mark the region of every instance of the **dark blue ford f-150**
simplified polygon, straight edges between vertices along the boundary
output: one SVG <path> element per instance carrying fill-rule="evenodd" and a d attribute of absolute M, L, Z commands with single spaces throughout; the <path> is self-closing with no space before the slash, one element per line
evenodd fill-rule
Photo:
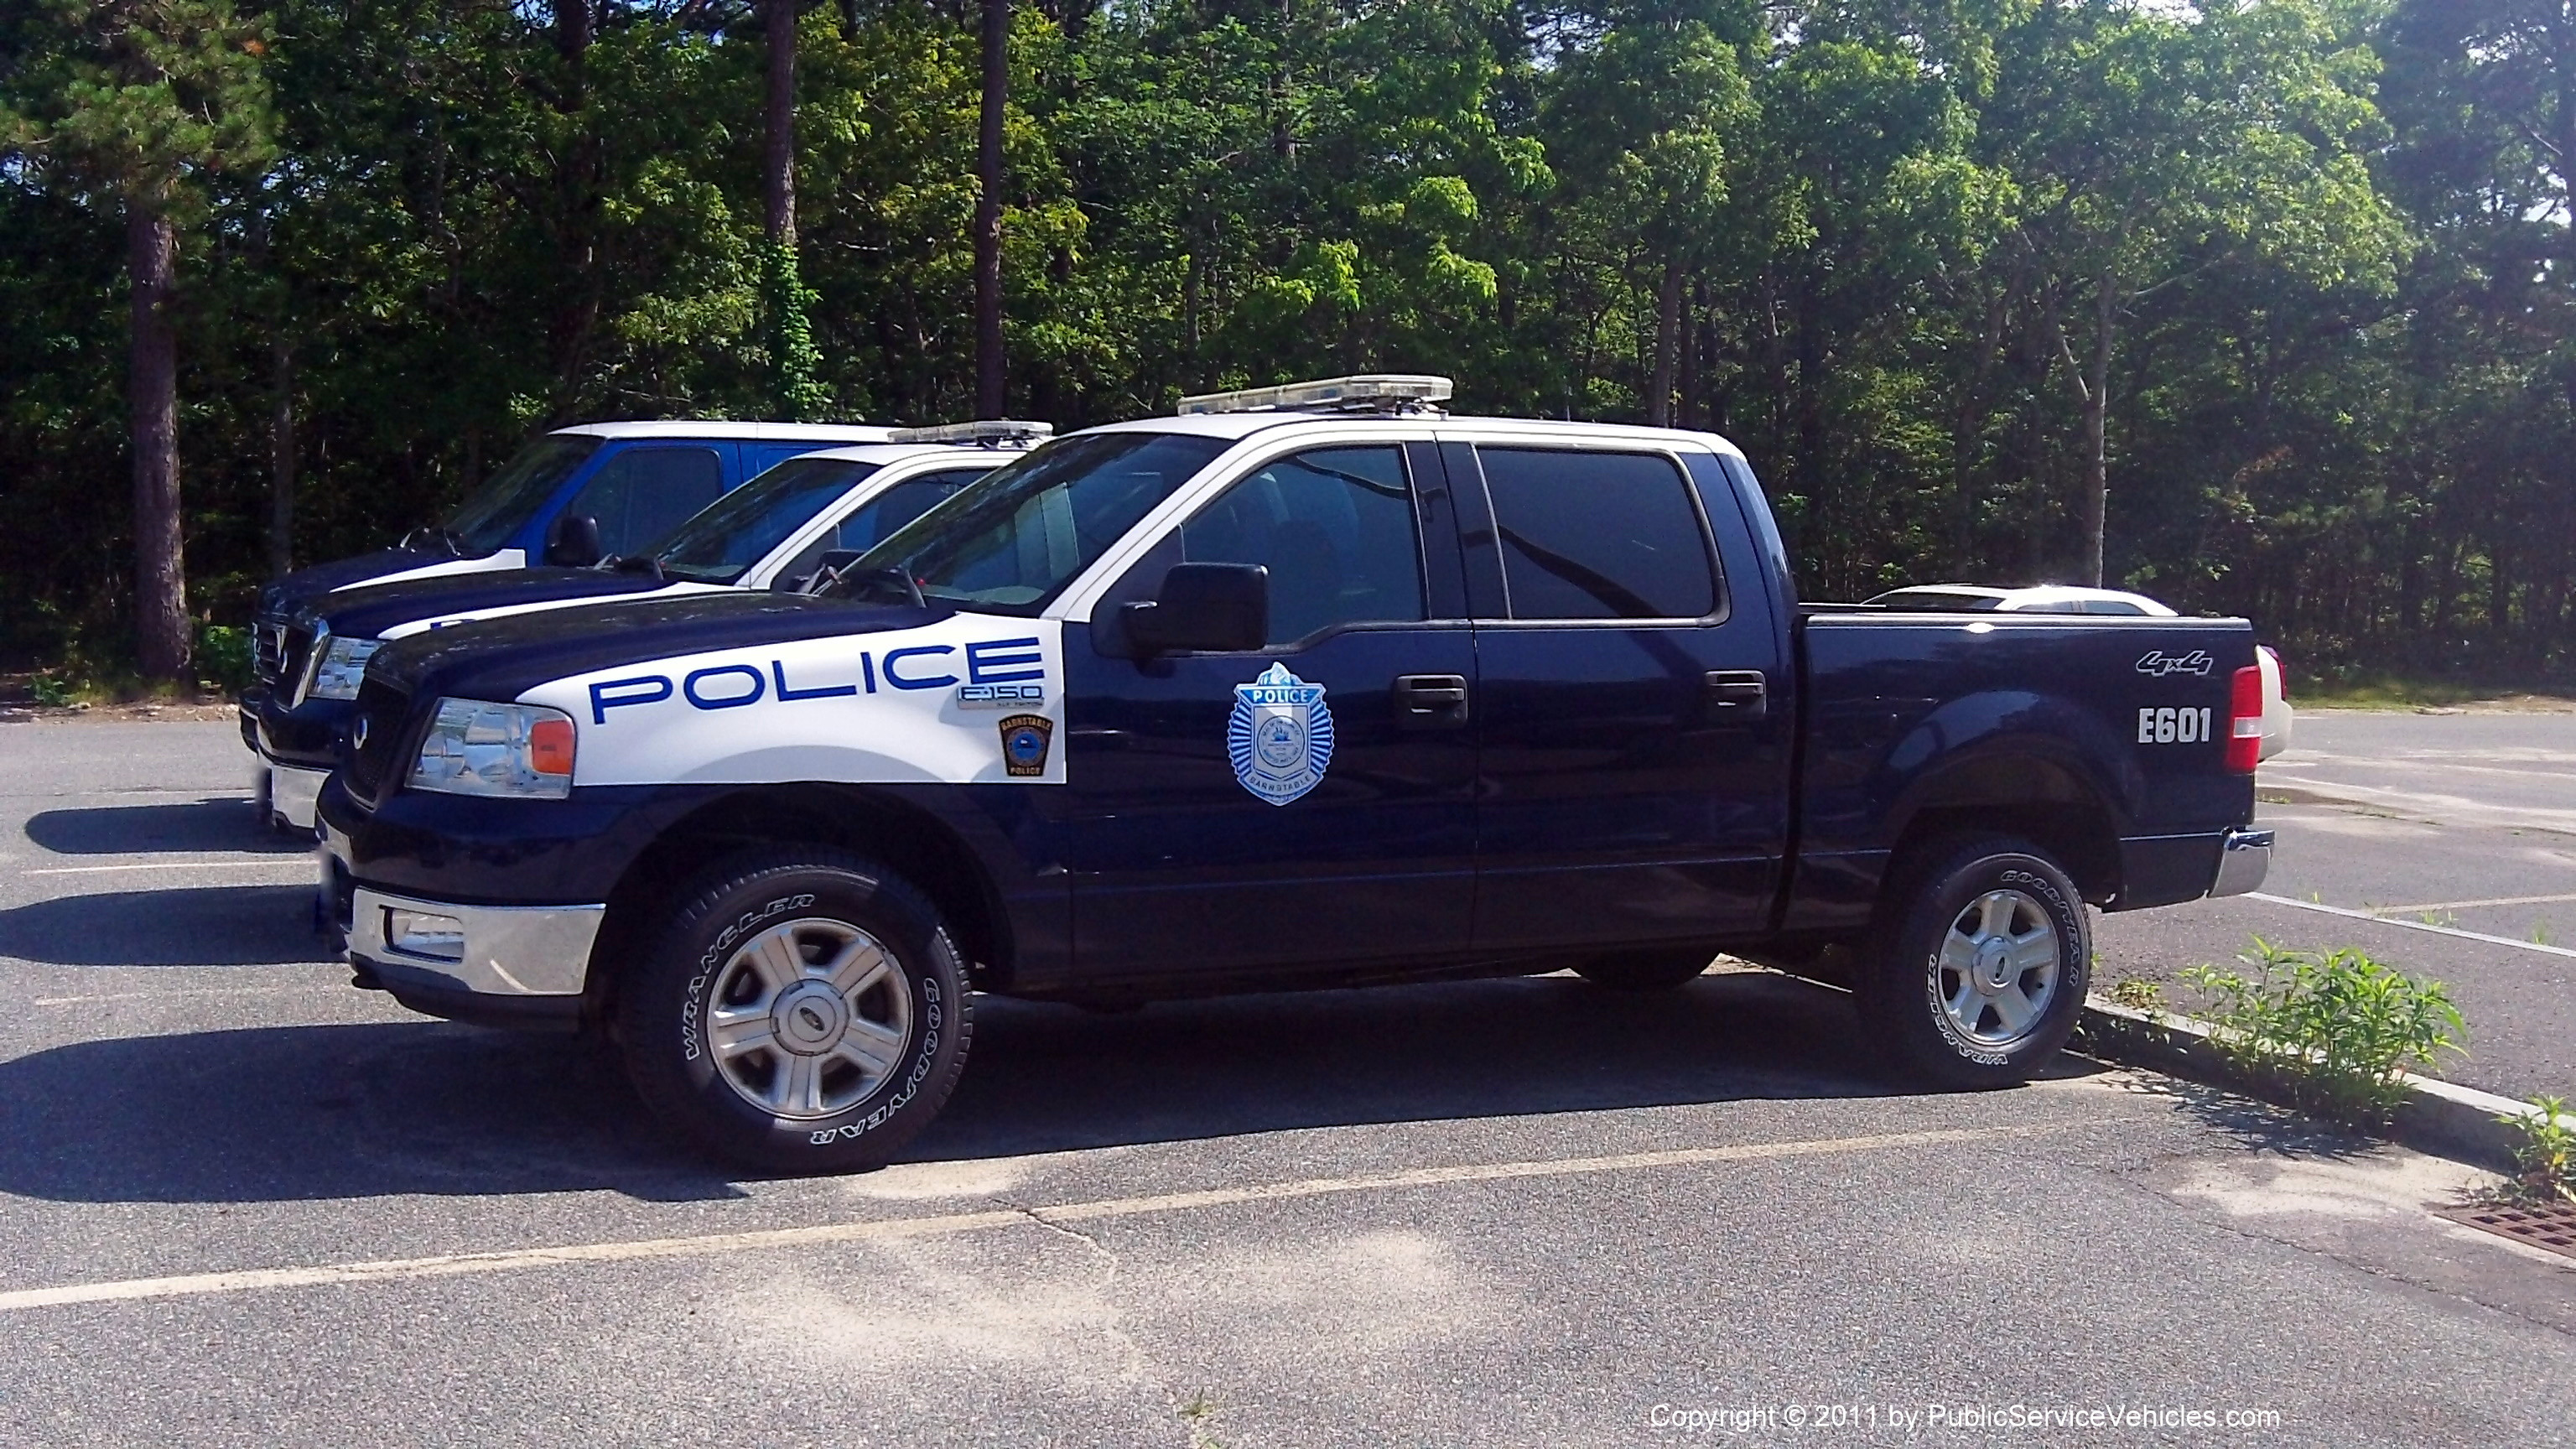
<path fill-rule="evenodd" d="M 1891 1059 L 1932 1082 L 1965 1088 L 2023 1080 L 2063 1044 L 2086 993 L 2089 915 L 2253 889 L 2271 844 L 2252 824 L 2260 689 L 2244 620 L 1912 613 L 1796 605 L 1784 549 L 1743 455 L 1709 433 L 1442 415 L 1439 379 L 1369 378 L 1185 401 L 1183 415 L 1071 434 L 984 478 L 843 568 L 825 595 L 668 598 L 478 622 L 389 644 L 366 666 L 353 759 L 321 795 L 325 889 L 360 979 L 427 1013 L 612 1032 L 652 1107 L 717 1152 L 772 1167 L 840 1168 L 884 1159 L 938 1110 L 963 1067 L 975 991 L 1098 1003 L 1293 986 L 1573 970 L 1611 989 L 1678 986 L 1720 953 L 1846 977 Z"/>

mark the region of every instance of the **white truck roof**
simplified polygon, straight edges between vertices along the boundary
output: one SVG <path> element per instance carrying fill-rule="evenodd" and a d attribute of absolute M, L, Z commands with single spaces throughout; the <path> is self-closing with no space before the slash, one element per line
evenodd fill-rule
<path fill-rule="evenodd" d="M 883 441 L 892 428 L 861 424 L 824 424 L 731 420 L 641 420 L 579 424 L 552 430 L 558 434 L 592 436 L 607 439 L 648 438 L 678 436 L 749 441 L 836 442 L 854 443 Z"/>

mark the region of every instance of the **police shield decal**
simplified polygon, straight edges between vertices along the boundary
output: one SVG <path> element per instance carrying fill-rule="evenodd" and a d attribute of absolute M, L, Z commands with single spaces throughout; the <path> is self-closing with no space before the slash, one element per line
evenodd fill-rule
<path fill-rule="evenodd" d="M 1247 791 L 1273 805 L 1283 807 L 1306 794 L 1322 781 L 1334 749 L 1334 729 L 1323 686 L 1306 684 L 1275 661 L 1252 682 L 1235 686 L 1235 701 L 1228 725 L 1227 748 L 1237 779 Z"/>

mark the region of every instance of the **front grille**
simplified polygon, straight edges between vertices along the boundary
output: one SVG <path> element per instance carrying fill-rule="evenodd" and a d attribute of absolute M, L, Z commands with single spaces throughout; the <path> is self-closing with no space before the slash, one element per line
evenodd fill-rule
<path fill-rule="evenodd" d="M 275 685 L 282 678 L 285 641 L 288 626 L 283 619 L 262 615 L 254 625 L 255 673 L 261 682 Z"/>
<path fill-rule="evenodd" d="M 314 631 L 309 625 L 291 624 L 282 630 L 279 651 L 279 671 L 275 682 L 282 682 L 290 686 L 300 679 L 314 641 Z"/>
<path fill-rule="evenodd" d="M 350 789 L 370 804 L 381 799 L 392 776 L 403 761 L 402 754 L 409 721 L 410 695 L 401 689 L 369 676 L 362 682 L 350 728 L 354 740 L 360 727 L 364 726 L 364 745 L 350 752 L 346 771 Z"/>

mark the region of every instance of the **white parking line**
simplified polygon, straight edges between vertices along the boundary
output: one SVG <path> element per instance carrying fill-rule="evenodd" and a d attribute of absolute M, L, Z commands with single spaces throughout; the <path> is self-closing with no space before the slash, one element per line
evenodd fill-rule
<path fill-rule="evenodd" d="M 2274 904 L 2396 927 L 2564 957 L 2576 957 L 2576 949 L 2543 944 L 2477 932 L 2388 917 L 2370 912 L 2284 897 L 2258 891 L 2247 893 L 2245 898 Z"/>
<path fill-rule="evenodd" d="M 2427 903 L 2414 905 L 2376 907 L 2380 913 L 2407 913 L 2532 904 L 2543 904 L 2576 902 L 2576 893 L 2556 894 Z"/>
<path fill-rule="evenodd" d="M 282 994 L 310 991 L 338 992 L 345 989 L 345 983 L 335 978 L 331 981 L 248 987 L 176 987 L 154 990 L 33 998 L 29 1004 L 34 1007 L 50 1007 L 106 1003 L 135 1000 L 158 1000 L 215 996 L 236 996 Z"/>
<path fill-rule="evenodd" d="M 165 862 L 31 869 L 21 873 L 31 876 L 48 876 L 133 871 L 191 869 L 203 870 L 242 869 L 295 870 L 304 878 L 310 878 L 316 869 L 301 856 L 283 860 L 210 860 Z"/>
<path fill-rule="evenodd" d="M 989 1211 L 720 1234 L 124 1280 L 0 1291 L 0 1312 L 74 1304 L 143 1300 L 309 1286 L 426 1279 L 544 1267 L 711 1255 L 784 1247 L 949 1235 L 1016 1225 L 1090 1221 L 1258 1202 L 1274 1202 L 1362 1192 L 2013 1139 L 2103 1124 L 2118 1119 L 2099 1117 L 1992 1128 L 1930 1130 L 1851 1137 L 1666 1150 L 1598 1157 L 1462 1165 Z"/>

